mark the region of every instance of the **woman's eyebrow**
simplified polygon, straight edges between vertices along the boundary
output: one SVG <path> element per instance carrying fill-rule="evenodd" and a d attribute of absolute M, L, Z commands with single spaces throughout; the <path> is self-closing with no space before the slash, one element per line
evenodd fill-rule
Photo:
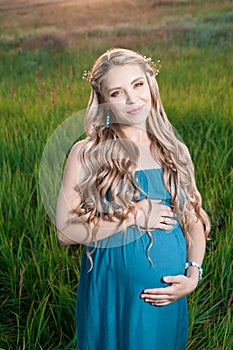
<path fill-rule="evenodd" d="M 130 83 L 132 85 L 133 84 L 137 81 L 141 79 L 146 79 L 143 77 L 139 77 L 135 79 Z M 118 87 L 114 87 L 108 90 L 108 92 L 112 92 L 110 91 L 120 89 L 123 87 L 120 86 Z"/>
<path fill-rule="evenodd" d="M 135 79 L 130 83 L 133 84 L 137 81 L 143 79 L 145 79 L 145 77 L 139 77 Z"/>
<path fill-rule="evenodd" d="M 108 92 L 111 92 L 113 90 L 121 89 L 120 85 L 119 87 L 115 87 L 108 90 Z"/>

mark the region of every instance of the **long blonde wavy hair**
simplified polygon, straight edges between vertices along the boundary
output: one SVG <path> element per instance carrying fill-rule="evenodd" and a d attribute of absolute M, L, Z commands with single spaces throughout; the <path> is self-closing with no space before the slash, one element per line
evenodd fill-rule
<path fill-rule="evenodd" d="M 166 115 L 161 100 L 153 66 L 142 55 L 130 50 L 118 48 L 112 48 L 98 58 L 89 74 L 89 80 L 92 88 L 84 123 L 87 136 L 89 141 L 83 147 L 80 158 L 86 176 L 79 185 L 82 197 L 82 205 L 74 211 L 78 216 L 87 215 L 89 223 L 107 215 L 110 220 L 113 216 L 123 220 L 127 217 L 128 213 L 135 210 L 135 203 L 139 197 L 140 189 L 134 178 L 139 152 L 136 144 L 129 140 L 123 139 L 119 123 L 104 124 L 107 113 L 103 93 L 105 75 L 115 66 L 123 66 L 129 64 L 139 65 L 145 74 L 151 92 L 152 106 L 146 122 L 147 133 L 151 143 L 151 153 L 164 170 L 163 177 L 165 186 L 171 195 L 171 202 L 180 222 L 185 236 L 188 237 L 188 220 L 190 212 L 195 213 L 196 217 L 202 222 L 206 238 L 210 230 L 210 222 L 207 214 L 202 208 L 202 198 L 196 186 L 194 174 L 194 167 L 187 147 L 175 135 L 173 128 Z"/>

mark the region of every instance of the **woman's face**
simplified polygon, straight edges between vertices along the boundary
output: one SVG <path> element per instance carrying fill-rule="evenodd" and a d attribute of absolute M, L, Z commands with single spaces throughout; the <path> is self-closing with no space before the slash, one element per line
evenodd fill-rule
<path fill-rule="evenodd" d="M 113 112 L 116 118 L 113 122 L 116 122 L 133 125 L 140 125 L 144 126 L 151 109 L 151 95 L 148 83 L 145 74 L 139 65 L 133 64 L 128 64 L 121 66 L 114 66 L 106 75 L 103 80 L 103 95 L 105 103 L 110 104 L 110 108 Z"/>

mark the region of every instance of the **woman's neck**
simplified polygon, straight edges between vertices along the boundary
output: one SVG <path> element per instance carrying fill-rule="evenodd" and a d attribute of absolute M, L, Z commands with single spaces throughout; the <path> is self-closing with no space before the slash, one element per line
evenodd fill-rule
<path fill-rule="evenodd" d="M 140 144 L 149 149 L 150 149 L 151 140 L 149 138 L 146 129 L 146 127 L 144 126 L 125 125 L 121 125 L 121 129 L 123 133 L 124 136 L 128 139 L 138 144 Z"/>

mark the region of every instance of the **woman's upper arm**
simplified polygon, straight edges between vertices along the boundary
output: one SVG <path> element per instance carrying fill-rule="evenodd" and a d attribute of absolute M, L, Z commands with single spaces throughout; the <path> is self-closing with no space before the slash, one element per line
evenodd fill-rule
<path fill-rule="evenodd" d="M 63 178 L 61 187 L 70 203 L 71 205 L 72 200 L 80 198 L 77 190 L 79 182 L 80 176 L 79 172 L 81 171 L 81 167 L 79 159 L 80 151 L 84 144 L 84 140 L 80 142 L 76 143 L 72 148 L 69 155 L 65 165 Z"/>
<path fill-rule="evenodd" d="M 79 172 L 81 168 L 79 158 L 80 150 L 87 141 L 80 141 L 73 146 L 71 150 L 65 165 L 64 173 L 59 194 L 57 203 L 56 216 L 56 226 L 57 228 L 59 241 L 63 244 L 70 244 L 75 243 L 70 240 L 66 241 L 64 232 L 67 225 L 68 218 L 70 217 L 72 210 L 78 207 L 81 203 L 81 197 L 78 191 L 79 176 Z"/>

